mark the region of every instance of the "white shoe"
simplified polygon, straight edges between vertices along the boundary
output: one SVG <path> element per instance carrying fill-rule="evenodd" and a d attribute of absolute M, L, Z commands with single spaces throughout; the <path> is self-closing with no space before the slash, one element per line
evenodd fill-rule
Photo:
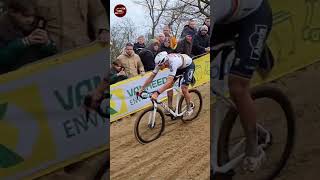
<path fill-rule="evenodd" d="M 193 112 L 193 108 L 189 108 L 185 113 L 186 117 L 187 117 L 191 116 Z"/>
<path fill-rule="evenodd" d="M 247 156 L 244 158 L 243 163 L 243 168 L 244 170 L 253 172 L 260 168 L 263 163 L 266 159 L 266 155 L 263 149 L 262 148 L 258 148 L 259 154 L 257 157 Z"/>

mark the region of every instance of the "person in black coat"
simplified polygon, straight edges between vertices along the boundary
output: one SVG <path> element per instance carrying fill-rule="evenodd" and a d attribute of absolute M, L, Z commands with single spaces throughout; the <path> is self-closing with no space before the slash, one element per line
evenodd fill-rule
<path fill-rule="evenodd" d="M 210 51 L 210 38 L 208 34 L 208 27 L 205 25 L 203 25 L 200 29 L 198 33 L 194 38 L 192 46 L 192 54 L 195 56 L 203 54 Z"/>
<path fill-rule="evenodd" d="M 196 21 L 191 19 L 188 24 L 189 25 L 185 25 L 182 31 L 180 38 L 180 40 L 184 39 L 187 35 L 191 35 L 193 38 L 197 33 L 197 25 Z"/>
<path fill-rule="evenodd" d="M 142 62 L 144 66 L 144 68 L 146 72 L 149 71 L 154 70 L 155 66 L 154 59 L 157 54 L 158 54 L 160 47 L 159 47 L 160 45 L 158 41 L 154 42 L 147 48 L 142 49 L 138 55 L 139 55 Z"/>
<path fill-rule="evenodd" d="M 146 47 L 145 43 L 145 39 L 144 36 L 139 36 L 136 43 L 134 43 L 134 45 L 133 49 L 136 54 L 140 54 L 139 53 L 142 49 Z"/>

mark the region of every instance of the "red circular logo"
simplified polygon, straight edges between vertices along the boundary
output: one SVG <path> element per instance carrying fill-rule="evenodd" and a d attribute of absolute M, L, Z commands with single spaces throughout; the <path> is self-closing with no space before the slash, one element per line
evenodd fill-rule
<path fill-rule="evenodd" d="M 114 13 L 117 17 L 121 17 L 125 16 L 125 15 L 127 11 L 126 7 L 122 4 L 117 4 L 119 5 L 116 5 L 114 9 Z"/>

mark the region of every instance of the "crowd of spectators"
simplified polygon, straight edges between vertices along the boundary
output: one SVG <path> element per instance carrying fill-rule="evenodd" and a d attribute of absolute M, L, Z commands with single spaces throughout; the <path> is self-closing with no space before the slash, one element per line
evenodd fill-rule
<path fill-rule="evenodd" d="M 113 78 L 117 80 L 112 80 L 112 84 L 127 78 L 129 78 L 140 75 L 144 75 L 146 71 L 147 72 L 153 70 L 155 66 L 154 61 L 155 56 L 160 52 L 165 51 L 170 54 L 171 53 L 177 53 L 186 54 L 192 57 L 196 56 L 200 56 L 210 51 L 209 41 L 210 23 L 210 19 L 205 17 L 203 24 L 200 26 L 197 25 L 197 21 L 191 19 L 184 27 L 179 38 L 178 38 L 171 33 L 171 29 L 168 25 L 164 26 L 163 31 L 156 36 L 155 39 L 151 40 L 150 45 L 146 46 L 145 37 L 143 36 L 139 36 L 134 44 L 130 43 L 127 43 L 121 55 L 119 55 L 113 63 L 111 68 L 114 69 L 111 77 L 118 77 L 121 75 L 122 78 Z M 120 71 L 121 68 L 116 69 L 116 67 L 124 67 L 122 71 Z"/>

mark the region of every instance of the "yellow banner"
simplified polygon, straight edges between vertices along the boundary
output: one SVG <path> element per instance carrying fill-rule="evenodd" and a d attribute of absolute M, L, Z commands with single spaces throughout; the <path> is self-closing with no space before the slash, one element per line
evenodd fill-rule
<path fill-rule="evenodd" d="M 83 102 L 84 96 L 94 89 L 98 85 L 106 71 L 105 61 L 106 49 L 99 44 L 92 44 L 42 60 L 34 64 L 23 67 L 15 71 L 0 76 L 0 179 L 32 179 L 77 161 L 79 161 L 92 155 L 107 149 L 109 142 L 108 136 L 109 124 L 106 119 L 101 117 L 96 114 L 92 114 L 87 121 L 85 118 L 85 112 L 80 109 Z M 89 137 L 96 139 L 94 142 Z"/>
<path fill-rule="evenodd" d="M 296 0 L 288 2 L 286 1 L 270 0 L 273 13 L 273 27 L 268 42 L 269 45 L 275 58 L 275 66 L 267 79 L 263 80 L 257 75 L 254 79 L 255 84 L 261 84 L 259 83 L 270 81 L 309 65 L 316 62 L 320 59 L 320 20 L 319 22 L 320 16 L 320 0 Z"/>

